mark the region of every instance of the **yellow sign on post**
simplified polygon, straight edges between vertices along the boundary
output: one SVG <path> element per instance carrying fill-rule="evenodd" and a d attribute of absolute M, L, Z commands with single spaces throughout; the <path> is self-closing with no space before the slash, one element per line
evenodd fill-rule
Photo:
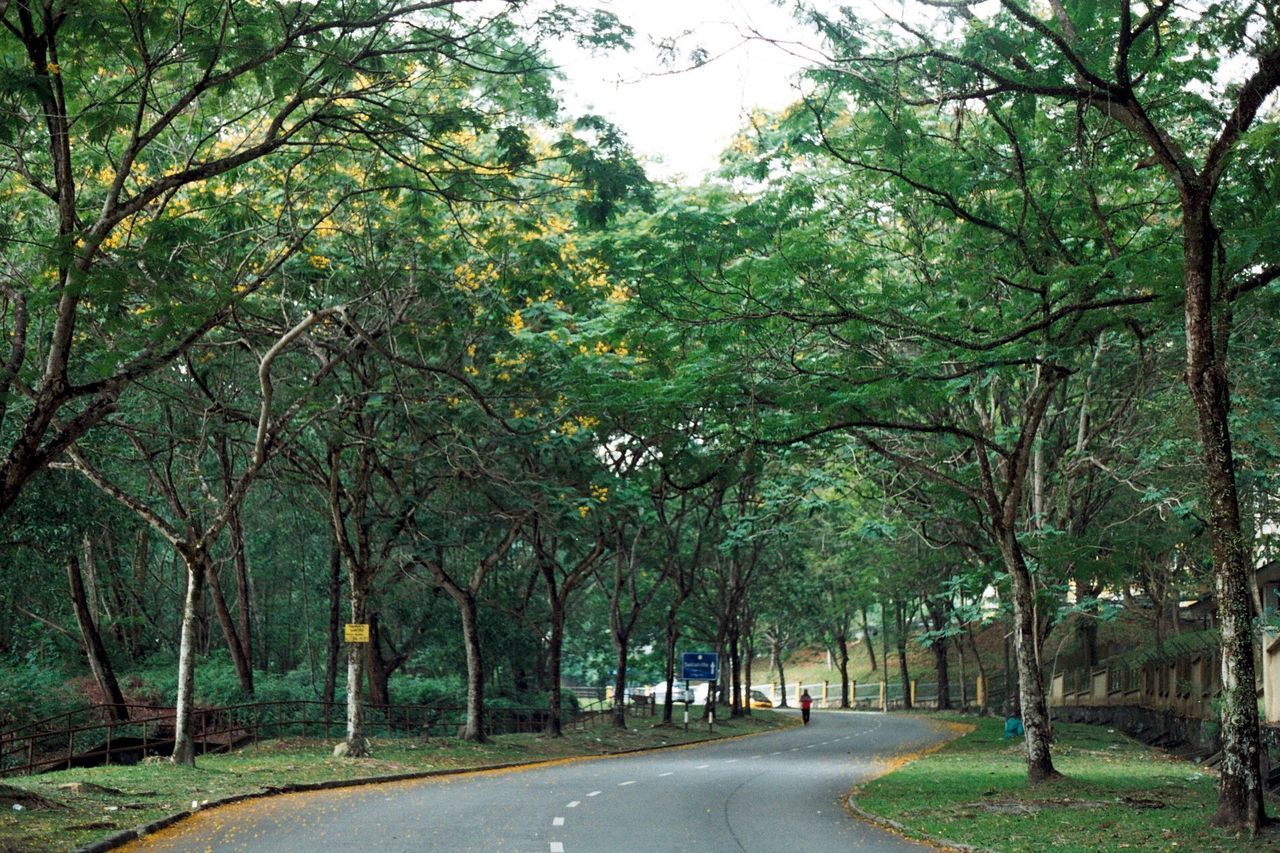
<path fill-rule="evenodd" d="M 348 643 L 368 643 L 370 640 L 370 630 L 368 624 L 353 623 L 345 624 L 345 641 Z"/>

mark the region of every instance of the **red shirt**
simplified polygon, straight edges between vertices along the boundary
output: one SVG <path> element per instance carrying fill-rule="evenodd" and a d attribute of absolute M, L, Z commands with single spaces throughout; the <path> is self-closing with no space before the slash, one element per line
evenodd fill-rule
<path fill-rule="evenodd" d="M 800 699 L 801 708 L 806 710 L 810 708 L 812 702 L 812 698 L 808 696 L 802 696 Z"/>

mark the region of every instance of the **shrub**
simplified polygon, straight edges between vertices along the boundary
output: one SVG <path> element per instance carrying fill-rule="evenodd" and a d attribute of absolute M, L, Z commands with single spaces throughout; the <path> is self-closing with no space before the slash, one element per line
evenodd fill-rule
<path fill-rule="evenodd" d="M 65 676 L 59 671 L 29 662 L 0 666 L 0 730 L 12 729 L 17 726 L 65 713 L 85 705 L 83 694 L 70 687 Z"/>
<path fill-rule="evenodd" d="M 414 705 L 461 707 L 466 705 L 466 693 L 463 679 L 459 676 L 426 677 L 409 675 L 393 675 L 388 682 L 388 689 L 391 703 L 395 705 Z"/>

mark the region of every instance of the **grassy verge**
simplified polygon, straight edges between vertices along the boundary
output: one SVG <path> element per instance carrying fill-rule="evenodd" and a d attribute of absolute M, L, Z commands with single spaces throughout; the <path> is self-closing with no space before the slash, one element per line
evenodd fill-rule
<path fill-rule="evenodd" d="M 1184 850 L 1191 851 L 1280 849 L 1280 835 L 1270 830 L 1260 839 L 1233 838 L 1206 825 L 1216 806 L 1217 776 L 1199 766 L 1152 749 L 1104 727 L 1055 723 L 1054 764 L 1065 777 L 1032 789 L 1026 786 L 1025 754 L 1020 740 L 1002 740 L 1003 720 L 947 716 L 978 727 L 944 747 L 858 789 L 853 800 L 862 809 L 902 825 L 908 835 L 927 836 L 996 851 L 1013 851 Z"/>
<path fill-rule="evenodd" d="M 632 720 L 627 730 L 616 730 L 603 723 L 556 739 L 533 734 L 499 736 L 482 745 L 450 739 L 372 739 L 373 757 L 362 759 L 333 759 L 333 740 L 297 739 L 263 742 L 227 754 L 202 756 L 194 770 L 171 766 L 166 762 L 80 769 L 9 779 L 0 788 L 0 852 L 67 851 L 93 842 L 105 836 L 191 808 L 192 800 L 202 803 L 288 785 L 358 779 L 420 772 L 480 768 L 502 764 L 614 753 L 626 750 L 674 745 L 776 729 L 797 723 L 784 715 L 756 710 L 750 719 L 728 721 L 728 708 L 723 722 L 718 722 L 714 734 L 691 724 L 690 730 L 657 726 L 650 719 Z"/>

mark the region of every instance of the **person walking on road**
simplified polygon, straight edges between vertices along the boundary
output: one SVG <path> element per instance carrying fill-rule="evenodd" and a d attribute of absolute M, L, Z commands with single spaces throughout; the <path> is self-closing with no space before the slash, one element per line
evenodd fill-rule
<path fill-rule="evenodd" d="M 802 714 L 803 724 L 807 726 L 810 721 L 810 710 L 812 702 L 812 698 L 806 688 L 800 697 L 800 705 Z"/>

